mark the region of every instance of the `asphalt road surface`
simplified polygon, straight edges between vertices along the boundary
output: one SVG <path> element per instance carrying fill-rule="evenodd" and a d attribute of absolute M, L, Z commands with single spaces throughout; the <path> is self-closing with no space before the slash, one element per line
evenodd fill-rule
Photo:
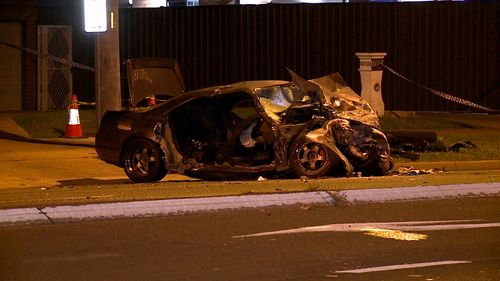
<path fill-rule="evenodd" d="M 500 197 L 492 197 L 378 204 L 364 204 L 348 206 L 294 206 L 148 218 L 74 222 L 38 225 L 0 227 L 0 280 L 500 280 Z"/>

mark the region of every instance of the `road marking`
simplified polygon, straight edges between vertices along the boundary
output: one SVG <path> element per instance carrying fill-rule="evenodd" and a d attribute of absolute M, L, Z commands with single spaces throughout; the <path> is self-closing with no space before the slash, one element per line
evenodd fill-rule
<path fill-rule="evenodd" d="M 76 255 L 63 254 L 60 256 L 54 256 L 40 257 L 23 259 L 23 262 L 37 263 L 44 262 L 66 262 L 75 261 L 79 262 L 80 261 L 91 260 L 102 259 L 119 258 L 123 255 L 116 253 L 82 253 L 84 254 Z"/>
<path fill-rule="evenodd" d="M 374 228 L 366 228 L 361 230 L 366 234 L 372 236 L 383 238 L 398 240 L 403 241 L 416 241 L 423 240 L 427 239 L 428 235 L 424 234 L 404 232 L 399 230 L 384 229 Z"/>
<path fill-rule="evenodd" d="M 471 261 L 440 261 L 436 262 L 416 263 L 410 264 L 406 264 L 394 265 L 374 267 L 369 268 L 365 268 L 350 270 L 345 270 L 337 271 L 334 273 L 352 273 L 356 274 L 365 273 L 385 271 L 399 270 L 404 269 L 418 268 L 436 266 L 446 265 L 461 264 L 471 263 Z"/>
<path fill-rule="evenodd" d="M 300 233 L 325 232 L 369 232 L 370 229 L 381 229 L 393 231 L 428 231 L 449 230 L 468 229 L 489 228 L 500 227 L 500 223 L 478 223 L 483 220 L 444 220 L 442 221 L 421 221 L 399 222 L 378 222 L 356 223 L 351 223 L 333 224 L 298 228 L 266 232 L 245 235 L 235 236 L 232 238 L 256 237 L 261 236 L 276 235 Z M 395 239 L 394 237 L 382 237 L 387 238 Z"/>

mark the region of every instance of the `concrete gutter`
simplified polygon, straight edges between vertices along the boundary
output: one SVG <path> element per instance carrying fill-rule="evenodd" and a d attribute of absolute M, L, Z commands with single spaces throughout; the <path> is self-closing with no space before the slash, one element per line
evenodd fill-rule
<path fill-rule="evenodd" d="M 33 138 L 26 136 L 11 133 L 0 130 L 0 138 L 18 141 L 36 143 L 48 144 L 65 145 L 78 146 L 95 147 L 95 137 L 73 138 L 63 138 L 65 137 L 57 138 Z"/>
<path fill-rule="evenodd" d="M 79 146 L 94 147 L 95 145 L 95 137 L 73 138 L 66 138 L 63 137 L 59 138 L 52 138 L 46 139 L 38 138 L 32 139 L 34 142 L 51 144 L 68 145 Z"/>
<path fill-rule="evenodd" d="M 0 130 L 0 138 L 24 142 L 38 143 L 45 144 L 67 145 L 74 146 L 78 146 L 95 147 L 95 137 L 75 138 L 33 138 L 14 134 Z"/>
<path fill-rule="evenodd" d="M 409 201 L 464 197 L 500 196 L 500 183 L 485 183 L 483 184 L 467 184 L 439 186 L 392 188 L 359 190 L 350 190 L 338 192 L 325 191 L 262 195 L 252 195 L 200 198 L 174 199 L 113 203 L 93 204 L 74 206 L 62 206 L 39 208 L 23 208 L 0 210 L 0 226 L 39 223 L 56 223 L 73 221 L 103 219 L 161 216 L 224 210 L 231 210 L 245 208 L 259 208 L 275 206 L 287 206 L 300 204 L 309 205 L 314 204 L 341 205 L 357 203 L 378 203 L 398 201 Z"/>

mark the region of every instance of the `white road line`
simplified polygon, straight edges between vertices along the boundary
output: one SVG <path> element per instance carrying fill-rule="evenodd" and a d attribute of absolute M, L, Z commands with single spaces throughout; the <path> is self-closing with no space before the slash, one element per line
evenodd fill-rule
<path fill-rule="evenodd" d="M 354 223 L 347 223 L 313 226 L 290 229 L 267 232 L 236 236 L 232 238 L 256 237 L 261 236 L 276 235 L 300 233 L 327 232 L 366 232 L 367 229 L 381 229 L 405 231 L 432 231 L 447 230 L 468 229 L 491 228 L 500 227 L 500 223 L 477 223 L 482 220 L 449 220 L 445 221 L 419 221 L 397 222 L 376 222 Z"/>
<path fill-rule="evenodd" d="M 490 228 L 500 227 L 500 223 L 483 223 L 481 224 L 461 224 L 439 225 L 433 225 L 411 226 L 398 226 L 397 230 L 406 231 L 422 231 L 445 230 L 452 230 L 467 229 Z"/>
<path fill-rule="evenodd" d="M 344 270 L 334 272 L 336 273 L 352 273 L 356 274 L 365 273 L 385 271 L 399 270 L 404 269 L 418 268 L 436 266 L 446 265 L 461 264 L 471 263 L 471 261 L 439 261 L 437 262 L 416 263 L 410 264 L 406 264 L 394 265 L 375 267 L 358 269 L 350 270 Z"/>

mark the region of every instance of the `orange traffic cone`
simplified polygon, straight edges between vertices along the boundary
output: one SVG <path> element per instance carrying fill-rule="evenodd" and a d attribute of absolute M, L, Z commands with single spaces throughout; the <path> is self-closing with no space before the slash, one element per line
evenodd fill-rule
<path fill-rule="evenodd" d="M 80 124 L 79 114 L 77 101 L 77 97 L 76 95 L 72 95 L 72 99 L 71 104 L 69 108 L 69 116 L 68 123 L 65 130 L 65 137 L 72 138 L 78 138 L 83 136 L 82 131 Z"/>
<path fill-rule="evenodd" d="M 155 95 L 152 95 L 148 97 L 148 106 L 151 107 L 156 106 L 156 102 Z"/>

